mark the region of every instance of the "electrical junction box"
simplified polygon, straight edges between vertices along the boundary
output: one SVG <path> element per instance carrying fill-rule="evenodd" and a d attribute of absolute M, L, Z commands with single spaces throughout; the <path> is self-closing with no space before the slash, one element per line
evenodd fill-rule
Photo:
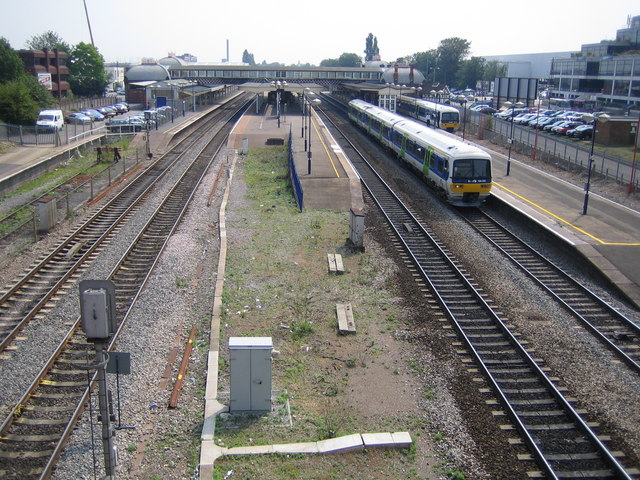
<path fill-rule="evenodd" d="M 103 340 L 108 338 L 116 329 L 115 298 L 115 287 L 112 281 L 106 280 L 85 280 L 80 282 L 80 300 L 82 327 L 86 335 L 88 340 Z"/>
<path fill-rule="evenodd" d="M 271 411 L 272 370 L 272 354 L 273 346 L 271 337 L 229 337 L 230 365 L 230 411 Z"/>
<path fill-rule="evenodd" d="M 82 325 L 87 337 L 91 339 L 101 339 L 108 338 L 109 334 L 109 324 L 108 315 L 107 296 L 105 290 L 85 290 L 82 295 Z"/>

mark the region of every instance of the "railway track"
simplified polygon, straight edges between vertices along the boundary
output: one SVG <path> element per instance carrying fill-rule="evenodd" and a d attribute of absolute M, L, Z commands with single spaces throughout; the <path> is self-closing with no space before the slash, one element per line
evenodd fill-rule
<path fill-rule="evenodd" d="M 112 236 L 126 219 L 144 199 L 161 178 L 182 158 L 184 153 L 190 146 L 184 141 L 149 167 L 144 174 L 137 177 L 119 194 L 106 205 L 92 215 L 45 257 L 39 261 L 22 277 L 1 294 L 0 302 L 0 353 L 12 345 L 14 339 L 25 327 L 44 307 L 51 308 L 53 304 L 52 300 L 56 294 L 71 278 L 75 278 L 88 264 L 102 244 Z M 199 138 L 219 120 L 219 114 L 224 114 L 226 109 L 219 109 L 194 134 L 194 138 Z"/>
<path fill-rule="evenodd" d="M 610 349 L 617 358 L 625 363 L 637 373 L 640 373 L 640 327 L 606 302 L 545 258 L 545 257 L 523 242 L 496 220 L 481 210 L 471 210 L 460 213 L 465 220 L 490 242 L 563 305 L 568 310 L 597 338 Z"/>
<path fill-rule="evenodd" d="M 49 477 L 73 429 L 89 400 L 91 388 L 95 382 L 95 371 L 93 346 L 87 342 L 81 327 L 81 321 L 78 317 L 73 323 L 64 339 L 31 385 L 0 426 L 0 477 L 8 479 L 32 479 Z M 222 146 L 243 106 L 230 117 L 225 119 L 227 123 L 200 152 L 150 219 L 108 277 L 115 285 L 117 331 L 109 341 L 108 350 L 112 350 L 115 346 L 119 332 L 167 241 L 182 217 L 197 186 L 215 158 L 218 150 Z"/>
<path fill-rule="evenodd" d="M 522 437 L 541 470 L 540 474 L 552 479 L 589 478 L 632 479 L 630 475 L 563 395 L 507 327 L 486 296 L 476 288 L 473 281 L 447 252 L 446 247 L 431 233 L 426 225 L 404 205 L 368 163 L 365 158 L 334 123 L 338 134 L 344 138 L 340 143 L 356 168 L 368 193 L 387 220 L 396 245 L 410 261 L 455 329 L 483 373 L 484 377 Z"/>

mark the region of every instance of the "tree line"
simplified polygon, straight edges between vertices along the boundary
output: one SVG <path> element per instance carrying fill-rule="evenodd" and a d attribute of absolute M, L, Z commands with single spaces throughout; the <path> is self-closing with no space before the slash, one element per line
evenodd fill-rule
<path fill-rule="evenodd" d="M 482 57 L 473 56 L 469 58 L 471 42 L 458 37 L 452 37 L 441 40 L 437 48 L 408 55 L 398 58 L 392 63 L 403 64 L 410 64 L 424 75 L 426 81 L 433 84 L 445 84 L 455 88 L 474 88 L 478 81 L 492 81 L 497 77 L 505 76 L 507 72 L 507 66 L 497 61 L 488 61 Z M 365 42 L 364 58 L 355 53 L 343 53 L 338 59 L 324 59 L 319 66 L 333 67 L 360 67 L 364 61 L 370 61 L 379 56 L 379 49 L 377 38 L 370 32 Z"/>
<path fill-rule="evenodd" d="M 49 91 L 39 83 L 35 76 L 26 72 L 25 66 L 17 51 L 13 49 L 6 38 L 0 37 L 0 120 L 8 123 L 24 125 L 30 125 L 34 124 L 41 109 L 45 109 L 55 104 L 55 100 Z M 69 69 L 69 75 L 68 79 L 71 90 L 70 95 L 84 96 L 101 95 L 109 81 L 104 68 L 104 58 L 93 45 L 81 42 L 71 47 L 54 32 L 49 31 L 40 35 L 36 35 L 26 42 L 25 49 L 36 50 L 57 50 L 68 54 L 67 65 Z"/>

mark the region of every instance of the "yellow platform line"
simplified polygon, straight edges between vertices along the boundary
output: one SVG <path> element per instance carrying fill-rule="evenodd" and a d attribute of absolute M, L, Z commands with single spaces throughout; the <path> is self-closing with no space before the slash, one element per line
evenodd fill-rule
<path fill-rule="evenodd" d="M 332 157 L 323 138 L 316 125 L 313 121 L 313 117 L 311 117 L 311 122 L 316 132 L 318 137 L 320 140 L 327 154 L 335 173 L 338 178 L 340 178 L 340 175 L 335 165 Z"/>
<path fill-rule="evenodd" d="M 633 243 L 615 242 L 607 242 L 589 233 L 577 226 L 535 203 L 516 193 L 502 185 L 496 182 L 492 182 L 497 186 L 514 196 L 549 215 L 579 232 L 589 237 L 603 245 L 622 246 L 640 246 L 640 243 L 632 242 Z"/>

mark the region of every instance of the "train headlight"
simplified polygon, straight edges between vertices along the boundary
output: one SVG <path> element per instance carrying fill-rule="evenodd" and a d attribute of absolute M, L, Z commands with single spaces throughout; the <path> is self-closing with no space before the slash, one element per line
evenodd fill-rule
<path fill-rule="evenodd" d="M 464 184 L 451 184 L 451 191 L 456 192 L 462 192 L 464 189 Z"/>

